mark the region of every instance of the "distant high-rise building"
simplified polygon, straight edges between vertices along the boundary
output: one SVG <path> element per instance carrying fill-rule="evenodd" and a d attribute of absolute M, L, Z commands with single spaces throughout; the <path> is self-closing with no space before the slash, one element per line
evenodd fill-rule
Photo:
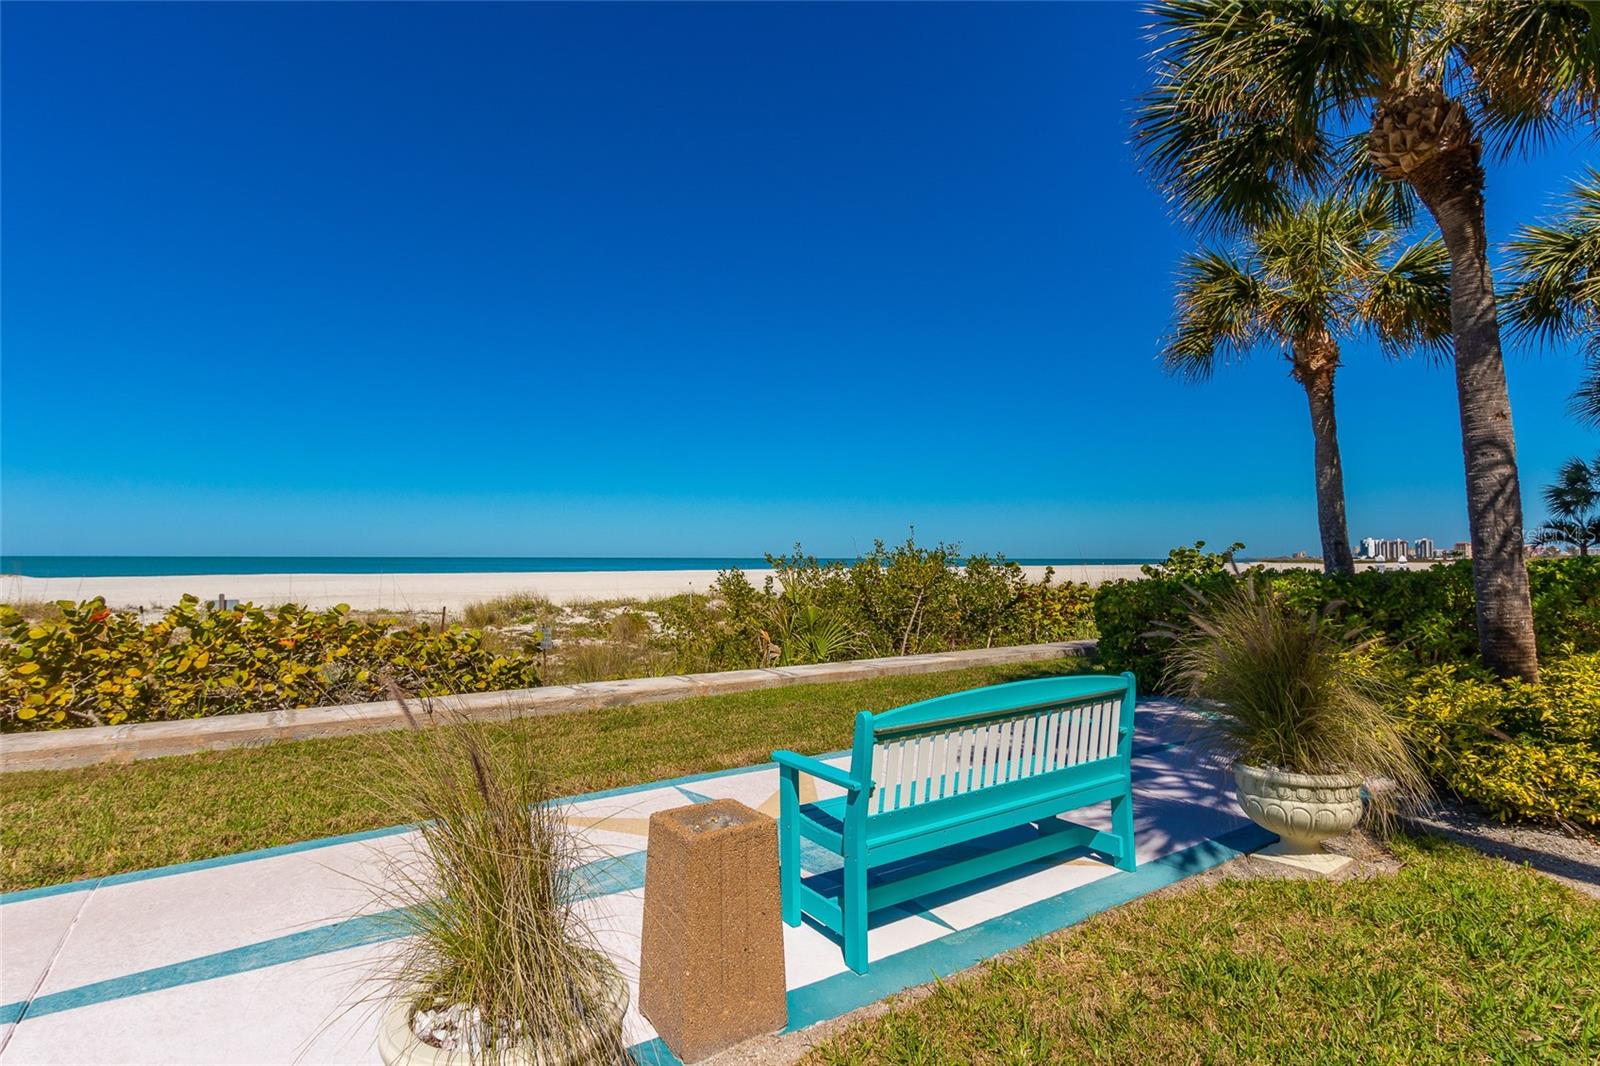
<path fill-rule="evenodd" d="M 1412 557 L 1421 560 L 1432 560 L 1437 554 L 1434 541 L 1430 538 L 1424 537 L 1418 539 L 1415 543 Z"/>
<path fill-rule="evenodd" d="M 1472 552 L 1470 541 L 1459 541 L 1454 543 L 1453 552 L 1458 558 L 1471 558 Z"/>
<path fill-rule="evenodd" d="M 1359 557 L 1369 560 L 1392 562 L 1405 562 L 1410 554 L 1410 544 L 1405 539 L 1366 538 L 1361 541 Z"/>

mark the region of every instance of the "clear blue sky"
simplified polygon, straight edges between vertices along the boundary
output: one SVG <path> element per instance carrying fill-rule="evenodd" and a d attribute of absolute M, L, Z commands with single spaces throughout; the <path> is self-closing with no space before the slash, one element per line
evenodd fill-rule
<path fill-rule="evenodd" d="M 1140 10 L 1132 6 L 9 5 L 4 9 L 3 546 L 6 553 L 475 554 L 750 554 L 791 544 L 842 554 L 905 531 L 1020 556 L 1149 555 L 1200 536 L 1268 553 L 1316 546 L 1308 416 L 1281 359 L 1264 356 L 1199 388 L 1166 379 L 1154 358 L 1184 237 L 1132 162 L 1128 104 L 1145 82 Z M 1338 388 L 1352 535 L 1465 537 L 1463 488 L 1452 376 L 1447 368 L 1388 364 L 1353 345 Z M 1562 459 L 1598 443 L 1563 413 L 1580 368 L 1571 352 L 1514 354 L 1509 369 L 1530 522 L 1540 516 L 1535 493 Z M 1497 240 L 1542 209 L 1594 146 L 1570 142 L 1490 172 L 1490 225 Z"/>

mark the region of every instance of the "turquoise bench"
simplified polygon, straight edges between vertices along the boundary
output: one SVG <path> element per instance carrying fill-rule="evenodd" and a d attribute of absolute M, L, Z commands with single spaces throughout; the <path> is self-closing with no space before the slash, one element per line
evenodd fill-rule
<path fill-rule="evenodd" d="M 843 939 L 845 963 L 858 974 L 868 972 L 867 915 L 876 910 L 1073 848 L 1097 850 L 1125 871 L 1135 868 L 1130 762 L 1137 691 L 1133 674 L 1115 676 L 1068 676 L 1017 682 L 961 692 L 874 714 L 864 711 L 857 714 L 849 770 L 785 750 L 772 753 L 780 771 L 780 869 L 783 921 L 797 927 L 804 912 Z M 1039 831 L 1025 840 L 891 879 L 870 875 L 884 866 L 1028 824 Z M 843 883 L 838 897 L 825 895 L 801 880 L 801 840 L 821 845 L 843 859 Z M 1112 829 L 1110 833 L 1056 817 L 1080 807 L 1110 801 Z M 814 803 L 801 802 L 800 774 L 806 774 L 844 789 L 844 795 Z"/>

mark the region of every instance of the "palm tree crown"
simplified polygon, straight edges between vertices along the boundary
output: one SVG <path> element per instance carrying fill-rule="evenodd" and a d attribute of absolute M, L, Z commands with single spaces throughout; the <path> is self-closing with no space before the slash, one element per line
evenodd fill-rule
<path fill-rule="evenodd" d="M 1559 469 L 1557 481 L 1544 489 L 1543 496 L 1552 517 L 1535 535 L 1536 542 L 1543 544 L 1568 544 L 1578 549 L 1580 554 L 1587 555 L 1590 546 L 1600 540 L 1600 455 L 1588 463 L 1580 457 L 1571 458 Z"/>
<path fill-rule="evenodd" d="M 1573 399 L 1574 412 L 1585 421 L 1600 425 L 1600 169 L 1591 168 L 1572 187 L 1560 203 L 1556 215 L 1542 223 L 1521 227 L 1509 245 L 1509 265 L 1514 281 L 1506 302 L 1506 315 L 1516 331 L 1541 342 L 1579 341 L 1588 363 L 1588 374 Z"/>
<path fill-rule="evenodd" d="M 1202 225 L 1249 226 L 1279 215 L 1304 191 L 1338 183 L 1363 184 L 1376 174 L 1394 180 L 1412 177 L 1439 156 L 1481 135 L 1498 155 L 1512 152 L 1600 115 L 1600 17 L 1588 5 L 1557 0 L 1499 0 L 1493 3 L 1392 0 L 1168 0 L 1152 9 L 1156 67 L 1154 84 L 1141 101 L 1134 132 L 1146 166 L 1175 202 Z"/>
<path fill-rule="evenodd" d="M 1395 355 L 1413 348 L 1439 345 L 1450 329 L 1448 254 L 1439 240 L 1426 240 L 1401 248 L 1395 215 L 1379 197 L 1358 200 L 1327 198 L 1309 200 L 1246 233 L 1229 248 L 1203 250 L 1185 257 L 1179 271 L 1176 324 L 1164 347 L 1163 359 L 1168 371 L 1193 379 L 1209 377 L 1218 363 L 1242 358 L 1258 348 L 1276 348 L 1289 359 L 1293 376 L 1306 393 L 1312 423 L 1318 521 L 1324 569 L 1332 573 L 1353 573 L 1334 400 L 1334 384 L 1342 338 L 1363 333 L 1375 336 L 1385 350 Z"/>
<path fill-rule="evenodd" d="M 1278 347 L 1295 364 L 1299 345 L 1361 333 L 1373 334 L 1388 353 L 1397 355 L 1419 348 L 1440 348 L 1449 335 L 1449 258 L 1441 242 L 1432 238 L 1399 248 L 1400 231 L 1392 215 L 1373 203 L 1328 198 L 1311 200 L 1248 232 L 1231 250 L 1206 249 L 1185 257 L 1179 270 L 1177 323 L 1162 352 L 1168 370 L 1192 378 L 1208 378 L 1218 362 L 1242 358 L 1263 345 Z M 1307 368 L 1296 365 L 1297 378 Z"/>

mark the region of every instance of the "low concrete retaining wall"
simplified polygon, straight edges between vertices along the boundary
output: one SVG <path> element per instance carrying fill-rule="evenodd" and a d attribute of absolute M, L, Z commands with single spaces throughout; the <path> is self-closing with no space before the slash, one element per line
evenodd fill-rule
<path fill-rule="evenodd" d="M 1094 649 L 1095 641 L 1076 641 L 811 665 L 634 679 L 460 695 L 448 698 L 449 709 L 472 719 L 504 720 L 803 684 L 848 681 L 1087 655 Z M 405 717 L 396 701 L 228 715 L 179 721 L 132 724 L 0 736 L 0 772 L 64 768 L 299 740 L 406 728 Z"/>

